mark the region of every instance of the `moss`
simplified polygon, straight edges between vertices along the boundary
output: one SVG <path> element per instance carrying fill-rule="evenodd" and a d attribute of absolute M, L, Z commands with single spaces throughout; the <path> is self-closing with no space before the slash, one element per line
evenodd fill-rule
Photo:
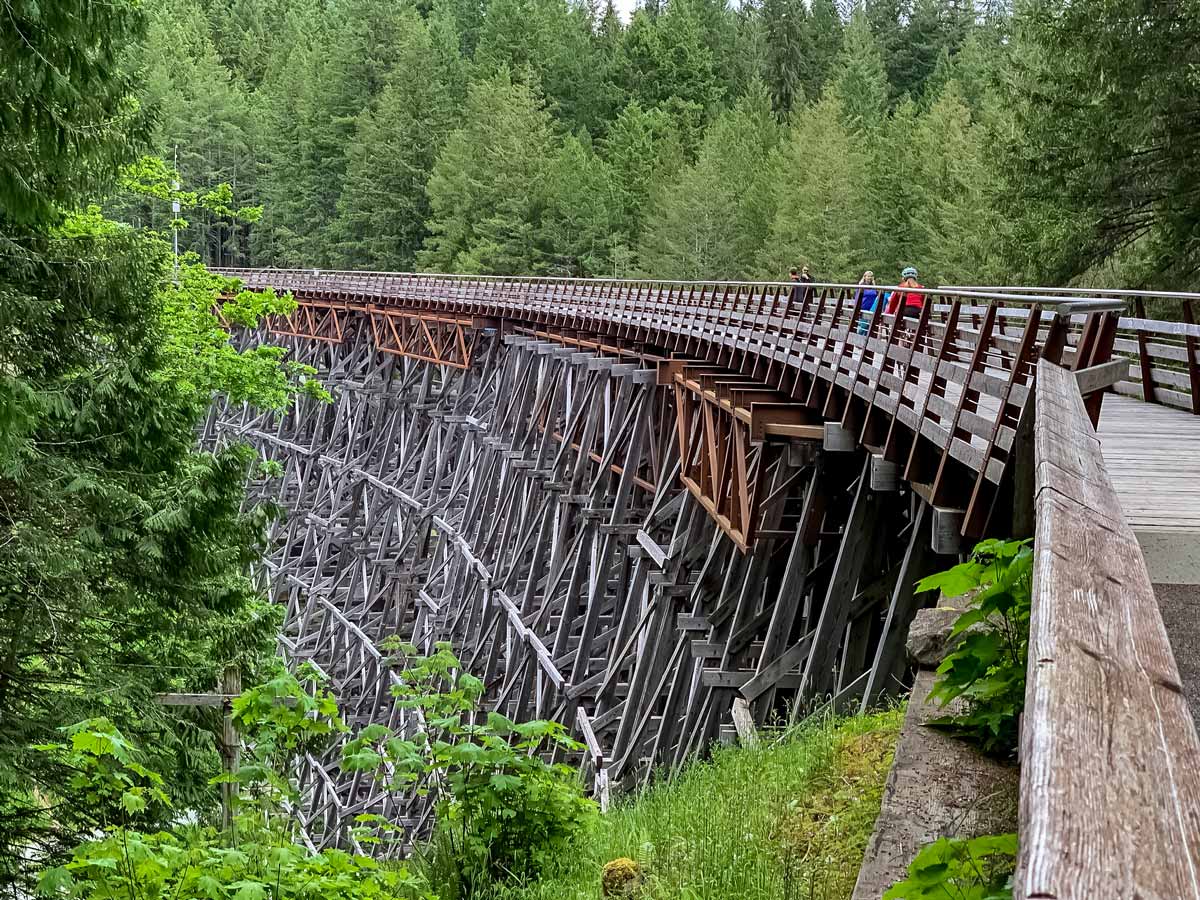
<path fill-rule="evenodd" d="M 602 896 L 623 898 L 635 896 L 642 881 L 642 869 L 634 860 L 622 856 L 609 862 L 604 867 L 601 878 Z"/>
<path fill-rule="evenodd" d="M 850 897 L 864 853 L 878 814 L 900 727 L 897 721 L 874 731 L 840 736 L 835 743 L 832 764 L 825 772 L 813 778 L 809 790 L 796 798 L 780 821 L 777 843 L 781 863 L 789 874 L 789 879 L 800 883 L 821 884 L 825 897 Z"/>

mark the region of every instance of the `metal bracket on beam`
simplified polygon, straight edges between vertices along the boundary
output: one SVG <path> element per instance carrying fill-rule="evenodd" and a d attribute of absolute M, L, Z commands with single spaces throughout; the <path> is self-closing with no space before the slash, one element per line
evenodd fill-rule
<path fill-rule="evenodd" d="M 931 538 L 933 552 L 942 555 L 955 555 L 961 552 L 963 544 L 963 540 L 961 532 L 965 516 L 965 510 L 933 506 L 932 533 Z"/>
<path fill-rule="evenodd" d="M 875 491 L 886 492 L 891 492 L 899 490 L 900 484 L 900 467 L 898 463 L 886 460 L 882 454 L 872 454 L 870 470 L 870 488 Z"/>
<path fill-rule="evenodd" d="M 839 423 L 826 421 L 824 425 L 824 450 L 831 452 L 851 452 L 857 448 L 857 439 L 853 433 Z"/>
<path fill-rule="evenodd" d="M 787 446 L 787 465 L 799 468 L 815 463 L 820 452 L 821 446 L 816 440 L 792 439 Z"/>

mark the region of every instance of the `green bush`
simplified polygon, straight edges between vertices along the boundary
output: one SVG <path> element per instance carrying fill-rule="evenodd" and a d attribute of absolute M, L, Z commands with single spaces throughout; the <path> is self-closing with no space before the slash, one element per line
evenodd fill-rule
<path fill-rule="evenodd" d="M 968 609 L 956 620 L 950 639 L 959 643 L 942 661 L 929 699 L 944 706 L 961 697 L 965 702 L 965 711 L 933 720 L 930 724 L 941 727 L 974 742 L 987 754 L 1014 755 L 1018 744 L 1018 720 L 1024 706 L 1032 589 L 1032 553 L 1029 541 L 986 540 L 976 546 L 969 561 L 919 581 L 917 591 L 938 590 L 946 597 L 958 597 L 975 590 Z"/>
<path fill-rule="evenodd" d="M 429 791 L 435 804 L 436 824 L 432 839 L 417 850 L 419 864 L 442 900 L 473 897 L 487 884 L 533 878 L 570 852 L 573 842 L 588 829 L 597 814 L 595 804 L 584 796 L 578 773 L 567 765 L 547 763 L 543 755 L 552 750 L 575 752 L 582 749 L 559 723 L 539 720 L 517 724 L 495 712 L 479 713 L 483 683 L 464 672 L 448 644 L 438 644 L 433 656 L 410 660 L 393 692 L 402 707 L 421 713 L 426 727 L 406 740 L 380 725 L 369 726 L 346 748 L 343 766 L 377 771 L 392 789 Z"/>
<path fill-rule="evenodd" d="M 1012 877 L 1017 849 L 1017 837 L 1014 833 L 965 839 L 943 838 L 924 846 L 908 867 L 908 877 L 892 886 L 884 895 L 883 900 L 1012 900 Z"/>
<path fill-rule="evenodd" d="M 75 771 L 76 788 L 102 810 L 115 808 L 96 837 L 77 846 L 65 864 L 45 869 L 39 881 L 39 893 L 45 897 L 86 900 L 149 900 L 155 898 L 205 898 L 209 900 L 284 900 L 288 898 L 338 898 L 342 900 L 377 900 L 381 898 L 433 898 L 424 891 L 421 882 L 403 866 L 381 867 L 375 860 L 335 850 L 314 852 L 298 842 L 288 804 L 295 800 L 294 788 L 283 773 L 298 749 L 343 728 L 330 695 L 319 690 L 312 697 L 292 675 L 282 671 L 264 685 L 245 693 L 234 706 L 247 743 L 247 761 L 234 775 L 220 778 L 238 783 L 241 792 L 233 828 L 226 832 L 213 827 L 179 824 L 166 831 L 139 831 L 138 824 L 152 805 L 169 812 L 169 798 L 162 788 L 162 779 L 143 765 L 142 754 L 106 719 L 89 720 L 65 730 L 70 742 L 44 746 L 40 749 Z"/>

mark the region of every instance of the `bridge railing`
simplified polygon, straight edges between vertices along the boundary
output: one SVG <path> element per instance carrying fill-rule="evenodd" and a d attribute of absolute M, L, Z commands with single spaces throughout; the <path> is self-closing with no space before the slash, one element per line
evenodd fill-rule
<path fill-rule="evenodd" d="M 1197 323 L 1197 312 L 1200 308 L 1200 293 L 1142 290 L 1057 288 L 1022 288 L 986 287 L 978 290 L 1005 293 L 1016 290 L 1025 293 L 1035 292 L 1057 297 L 1082 300 L 1090 298 L 1119 301 L 1134 314 L 1120 319 L 1113 350 L 1131 360 L 1129 372 L 1113 389 L 1118 393 L 1200 414 L 1200 327 Z M 1146 303 L 1156 301 L 1177 308 L 1182 321 L 1165 321 L 1146 317 Z"/>
<path fill-rule="evenodd" d="M 1014 894 L 1017 898 L 1200 897 L 1200 744 L 1182 690 L 1181 681 L 1138 542 L 1123 515 L 1073 374 L 1042 360 L 1036 381 L 1035 438 L 1037 531 L 1026 701 L 1021 738 L 1020 854 Z"/>
<path fill-rule="evenodd" d="M 1067 362 L 1077 371 L 1090 370 L 1090 390 L 1106 386 L 1120 374 L 1107 369 L 1119 301 L 993 291 L 878 286 L 873 310 L 862 306 L 863 285 L 779 282 L 702 282 L 288 270 L 222 270 L 253 288 L 273 287 L 292 291 L 310 305 L 400 316 L 434 314 L 484 320 L 503 319 L 549 337 L 579 335 L 584 344 L 623 354 L 650 347 L 677 358 L 704 360 L 756 380 L 780 393 L 779 400 L 803 405 L 900 467 L 902 476 L 936 507 L 961 510 L 963 535 L 982 534 L 1016 445 L 1016 433 L 1040 357 Z M 920 294 L 921 310 L 887 314 L 884 296 L 891 292 Z M 1100 409 L 1094 399 L 1089 407 L 1094 417 Z"/>

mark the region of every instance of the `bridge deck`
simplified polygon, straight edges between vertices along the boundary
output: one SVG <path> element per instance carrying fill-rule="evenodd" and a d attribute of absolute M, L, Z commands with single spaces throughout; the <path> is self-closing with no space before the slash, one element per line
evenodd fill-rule
<path fill-rule="evenodd" d="M 1104 397 L 1099 429 L 1106 465 L 1126 517 L 1140 540 L 1153 580 L 1158 583 L 1200 584 L 1200 417 L 1165 406 L 1146 403 L 1136 399 L 1111 394 Z"/>

